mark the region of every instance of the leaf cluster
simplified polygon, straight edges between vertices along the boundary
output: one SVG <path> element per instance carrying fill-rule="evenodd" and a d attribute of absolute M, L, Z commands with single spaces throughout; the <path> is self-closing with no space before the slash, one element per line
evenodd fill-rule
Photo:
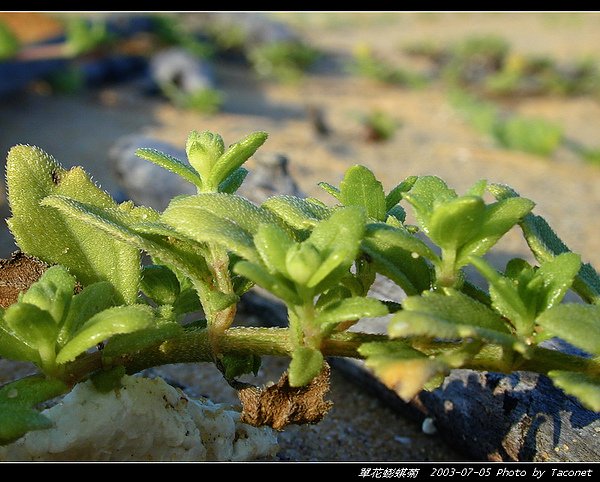
<path fill-rule="evenodd" d="M 175 197 L 162 213 L 129 202 L 117 204 L 78 167 L 67 171 L 43 151 L 29 146 L 15 146 L 8 155 L 7 178 L 12 216 L 8 223 L 21 249 L 53 266 L 3 313 L 0 323 L 0 356 L 36 363 L 46 377 L 32 403 L 10 407 L 23 422 L 1 436 L 4 442 L 46 423 L 31 413 L 33 405 L 45 397 L 47 382 L 69 380 L 76 369 L 78 380 L 94 374 L 100 385 L 109 387 L 125 369 L 159 363 L 165 352 L 184 360 L 213 360 L 232 384 L 244 373 L 256 372 L 262 355 L 285 352 L 291 359 L 288 374 L 290 388 L 306 386 L 325 369 L 324 357 L 341 347 L 351 356 L 362 357 L 383 382 L 405 399 L 438 385 L 452 368 L 468 368 L 499 371 L 532 370 L 549 375 L 556 384 L 594 410 L 600 410 L 600 279 L 594 269 L 569 250 L 542 218 L 532 213 L 535 204 L 506 186 L 479 181 L 461 196 L 436 176 L 410 176 L 388 191 L 367 167 L 351 166 L 338 186 L 319 184 L 335 200 L 330 206 L 314 198 L 274 195 L 259 206 L 234 193 L 248 174 L 242 166 L 266 140 L 266 133 L 255 132 L 227 148 L 218 133 L 192 131 L 186 144 L 187 161 L 150 149 L 139 149 L 138 155 L 175 173 L 196 186 L 198 194 Z M 228 345 L 237 302 L 254 284 L 271 293 L 287 306 L 289 325 L 285 330 L 249 330 Z M 519 225 L 538 265 L 514 258 L 500 272 L 483 258 L 508 231 Z M 359 320 L 390 316 L 387 336 L 345 332 Z M 397 285 L 408 295 L 405 299 L 378 299 L 370 290 L 378 275 Z M 563 354 L 544 348 L 542 342 L 558 336 L 586 354 Z M 471 265 L 488 281 L 487 291 L 472 285 L 463 272 Z M 579 294 L 584 303 L 563 303 L 569 289 Z M 205 319 L 186 325 L 186 317 L 202 309 Z M 84 368 L 92 355 L 101 362 L 88 371 Z M 151 264 L 140 265 L 140 252 L 150 255 Z M 406 223 L 409 209 L 416 225 Z"/>

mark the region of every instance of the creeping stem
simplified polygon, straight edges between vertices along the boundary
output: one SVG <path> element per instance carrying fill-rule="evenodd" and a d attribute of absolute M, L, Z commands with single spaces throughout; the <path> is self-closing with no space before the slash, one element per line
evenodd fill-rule
<path fill-rule="evenodd" d="M 135 373 L 146 368 L 173 363 L 213 362 L 213 355 L 209 329 L 190 330 L 182 334 L 134 353 L 128 353 L 114 358 L 102 357 L 102 351 L 85 355 L 65 365 L 61 378 L 68 383 L 73 384 L 85 379 L 95 371 L 121 365 L 125 366 L 128 373 Z M 225 330 L 219 339 L 220 353 L 238 355 L 253 354 L 259 356 L 291 356 L 293 349 L 288 328 L 267 328 L 236 327 Z M 332 337 L 323 341 L 321 348 L 325 356 L 336 356 L 362 358 L 357 349 L 362 343 L 386 340 L 387 336 L 345 332 L 332 335 Z"/>
<path fill-rule="evenodd" d="M 146 368 L 168 364 L 198 362 L 213 362 L 213 353 L 208 329 L 195 329 L 144 349 L 138 352 L 125 354 L 114 358 L 102 357 L 101 351 L 85 355 L 65 365 L 60 379 L 70 384 L 74 384 L 85 379 L 96 370 L 124 365 L 128 373 L 135 373 Z M 516 370 L 530 370 L 542 373 L 557 369 L 583 372 L 595 375 L 600 374 L 600 363 L 594 360 L 534 346 L 533 351 L 534 356 L 530 360 L 521 359 L 516 363 L 503 363 L 498 356 L 476 357 L 462 368 L 510 373 Z M 239 355 L 253 354 L 259 356 L 291 356 L 293 349 L 288 328 L 274 328 L 234 327 L 224 331 L 220 339 L 220 346 L 222 353 Z M 345 332 L 333 334 L 322 341 L 321 348 L 324 356 L 363 358 L 357 351 L 363 343 L 389 340 L 386 335 Z M 427 353 L 427 346 L 418 347 Z"/>

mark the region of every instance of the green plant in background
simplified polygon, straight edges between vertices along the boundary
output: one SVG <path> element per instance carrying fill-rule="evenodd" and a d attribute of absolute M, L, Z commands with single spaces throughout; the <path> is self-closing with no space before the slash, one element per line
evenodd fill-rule
<path fill-rule="evenodd" d="M 455 84 L 462 85 L 473 83 L 478 83 L 492 72 L 497 71 L 502 65 L 510 49 L 508 42 L 500 37 L 490 35 L 488 36 L 477 36 L 469 37 L 455 45 L 451 50 L 448 63 L 443 68 L 442 76 L 447 80 Z"/>
<path fill-rule="evenodd" d="M 452 45 L 444 46 L 427 41 L 410 43 L 403 48 L 405 54 L 425 58 L 433 64 L 435 73 L 452 86 L 470 90 L 487 96 L 574 95 L 597 95 L 600 90 L 600 74 L 597 59 L 589 58 L 562 65 L 547 56 L 527 55 L 512 51 L 507 40 L 501 37 L 488 35 L 468 37 Z"/>
<path fill-rule="evenodd" d="M 266 140 L 267 133 L 255 132 L 227 148 L 219 134 L 193 131 L 186 144 L 187 162 L 151 149 L 138 149 L 139 156 L 181 176 L 195 186 L 198 194 L 175 197 L 163 213 L 128 202 L 118 204 L 95 185 L 81 168 L 65 170 L 50 156 L 34 146 L 15 146 L 9 153 L 7 165 L 8 198 L 13 212 L 8 224 L 21 250 L 54 266 L 0 314 L 0 356 L 35 363 L 42 373 L 0 387 L 0 443 L 10 442 L 30 430 L 46 429 L 49 422 L 34 409 L 38 403 L 68 391 L 74 384 L 90 377 L 102 385 L 117 386 L 122 375 L 153 366 L 178 362 L 213 362 L 234 387 L 238 376 L 256 371 L 262 356 L 289 356 L 289 385 L 302 388 L 323 371 L 325 356 L 361 357 L 385 383 L 407 401 L 424 388 L 434 389 L 452 368 L 501 371 L 532 370 L 549 376 L 555 384 L 593 410 L 600 411 L 600 277 L 564 245 L 543 219 L 531 212 L 535 204 L 506 186 L 480 181 L 461 196 L 435 176 L 410 176 L 387 193 L 371 171 L 364 166 L 351 167 L 338 187 L 322 182 L 321 186 L 336 199 L 334 205 L 287 195 L 273 196 L 259 206 L 236 194 L 248 171 L 242 166 Z M 255 284 L 269 291 L 286 305 L 289 324 L 286 328 L 233 327 L 238 299 Z M 482 258 L 506 232 L 519 225 L 538 263 L 537 267 L 515 258 L 500 272 Z M 373 298 L 369 291 L 378 273 L 390 279 L 409 296 L 405 300 Z M 358 320 L 392 314 L 387 335 L 348 331 Z M 541 343 L 556 335 L 592 356 L 569 354 L 545 348 Z M 474 266 L 490 284 L 485 292 L 465 279 L 464 268 Z M 569 288 L 579 294 L 583 303 L 562 302 Z M 187 324 L 186 314 L 198 312 L 201 306 L 205 318 Z M 412 210 L 418 226 L 405 224 L 406 207 Z M 149 264 L 140 267 L 141 251 L 149 254 Z M 492 203 L 483 198 L 489 194 L 496 198 Z"/>
<path fill-rule="evenodd" d="M 5 60 L 12 58 L 19 52 L 20 48 L 20 43 L 18 39 L 14 34 L 10 28 L 4 22 L 0 21 L 0 61 Z"/>
<path fill-rule="evenodd" d="M 593 165 L 600 166 L 600 148 L 584 148 L 580 153 L 581 157 L 587 162 Z"/>
<path fill-rule="evenodd" d="M 523 151 L 545 157 L 550 156 L 562 143 L 564 136 L 562 127 L 556 123 L 539 118 L 525 117 L 515 115 L 503 117 L 493 103 L 482 101 L 462 91 L 453 91 L 450 95 L 450 102 L 476 130 L 493 138 L 499 145 L 508 149 Z"/>
<path fill-rule="evenodd" d="M 367 133 L 367 140 L 375 142 L 383 141 L 391 139 L 394 135 L 399 125 L 398 121 L 385 112 L 378 110 L 374 110 L 361 118 L 361 122 L 365 128 Z"/>
<path fill-rule="evenodd" d="M 416 57 L 422 57 L 436 63 L 440 63 L 443 61 L 447 54 L 446 50 L 440 45 L 430 39 L 425 39 L 427 40 L 412 41 L 404 45 L 402 49 L 405 54 Z"/>
<path fill-rule="evenodd" d="M 90 21 L 83 18 L 70 18 L 66 25 L 66 39 L 65 48 L 70 56 L 77 56 L 86 54 L 91 52 L 114 41 L 114 36 L 108 30 L 106 22 L 101 20 Z"/>
<path fill-rule="evenodd" d="M 530 153 L 546 157 L 551 155 L 561 143 L 563 139 L 563 131 L 562 127 L 553 122 L 540 118 L 529 118 L 517 116 L 513 116 L 508 119 L 497 127 L 496 138 L 503 147 Z"/>
<path fill-rule="evenodd" d="M 77 66 L 73 65 L 66 68 L 53 72 L 45 78 L 53 92 L 65 94 L 72 94 L 81 91 L 85 86 L 85 77 L 83 71 Z"/>
<path fill-rule="evenodd" d="M 185 29 L 177 18 L 169 15 L 154 15 L 152 18 L 154 28 L 153 33 L 158 37 L 160 41 L 166 45 L 176 45 L 182 47 L 195 56 L 202 58 L 210 58 L 214 53 L 214 48 L 208 42 L 200 40 L 199 38 Z"/>
<path fill-rule="evenodd" d="M 162 83 L 161 88 L 164 95 L 175 105 L 181 108 L 193 110 L 205 114 L 213 114 L 219 111 L 224 100 L 223 95 L 219 90 L 208 88 L 202 88 L 190 93 L 183 91 L 172 83 Z"/>
<path fill-rule="evenodd" d="M 371 48 L 366 45 L 358 45 L 354 51 L 352 61 L 348 64 L 347 69 L 351 73 L 376 80 L 380 82 L 399 85 L 414 88 L 418 88 L 425 85 L 426 79 L 420 74 L 397 67 L 392 66 L 380 59 L 376 57 Z"/>
<path fill-rule="evenodd" d="M 302 42 L 296 41 L 278 41 L 258 45 L 250 49 L 247 53 L 248 58 L 254 69 L 261 77 L 274 79 L 287 82 L 295 81 L 302 77 L 305 71 L 309 69 L 320 56 L 320 52 L 314 48 Z"/>
<path fill-rule="evenodd" d="M 219 51 L 243 51 L 248 41 L 248 35 L 244 28 L 234 22 L 214 22 L 208 21 L 204 27 L 204 30 L 211 41 Z"/>

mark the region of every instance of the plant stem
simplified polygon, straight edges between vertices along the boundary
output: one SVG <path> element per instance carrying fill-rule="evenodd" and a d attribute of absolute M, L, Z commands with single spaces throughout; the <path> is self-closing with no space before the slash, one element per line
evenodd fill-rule
<path fill-rule="evenodd" d="M 453 249 L 443 249 L 441 255 L 441 262 L 436 265 L 436 288 L 451 287 L 449 288 L 458 287 L 460 280 L 457 276 L 457 272 L 455 268 L 456 256 L 456 251 Z"/>
<path fill-rule="evenodd" d="M 505 360 L 497 354 L 493 354 L 492 346 L 488 345 L 488 349 L 481 352 L 470 362 L 466 364 L 462 367 L 482 371 L 493 371 L 510 374 L 516 371 L 530 371 L 545 374 L 553 370 L 562 370 L 586 373 L 592 375 L 600 375 L 600 363 L 594 359 L 577 356 L 537 346 L 531 347 L 531 358 L 527 359 L 523 357 L 519 356 L 511 360 Z"/>
<path fill-rule="evenodd" d="M 209 340 L 215 361 L 221 353 L 222 338 L 224 333 L 231 325 L 235 317 L 236 311 L 236 303 L 224 309 L 216 309 L 211 299 L 205 297 L 202 301 L 202 305 L 205 311 L 209 333 Z M 209 265 L 214 276 L 214 288 L 224 294 L 234 294 L 233 286 L 229 269 L 229 258 L 226 250 L 217 245 L 212 244 L 209 246 L 210 252 L 210 258 Z"/>
<path fill-rule="evenodd" d="M 73 384 L 85 379 L 95 371 L 121 365 L 125 366 L 128 373 L 135 373 L 146 368 L 173 363 L 213 362 L 213 355 L 208 328 L 186 332 L 178 336 L 148 347 L 138 352 L 125 354 L 114 358 L 102 357 L 102 352 L 95 352 L 81 357 L 69 363 L 64 367 L 62 379 L 68 383 Z M 254 354 L 260 356 L 290 356 L 293 350 L 288 328 L 269 328 L 235 327 L 225 330 L 220 339 L 220 346 L 222 353 L 238 355 Z M 357 351 L 361 343 L 386 340 L 388 338 L 384 335 L 345 332 L 333 335 L 328 339 L 324 340 L 321 346 L 324 355 L 363 358 Z"/>

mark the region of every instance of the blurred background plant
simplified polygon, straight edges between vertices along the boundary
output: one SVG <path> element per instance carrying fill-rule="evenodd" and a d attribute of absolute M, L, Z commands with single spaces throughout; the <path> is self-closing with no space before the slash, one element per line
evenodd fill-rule
<path fill-rule="evenodd" d="M 0 61 L 8 59 L 14 57 L 19 50 L 20 44 L 18 40 L 14 34 L 8 26 L 4 22 L 0 21 Z"/>
<path fill-rule="evenodd" d="M 367 114 L 361 117 L 361 122 L 365 129 L 366 133 L 366 139 L 371 142 L 376 142 L 385 141 L 391 139 L 400 125 L 400 123 L 386 112 L 379 110 L 374 110 Z"/>
<path fill-rule="evenodd" d="M 299 80 L 303 75 L 306 70 L 310 68 L 319 57 L 319 52 L 312 47 L 302 42 L 288 41 L 275 42 L 257 46 L 248 51 L 248 57 L 253 67 L 259 76 L 266 78 L 273 79 L 285 82 L 291 82 Z"/>
<path fill-rule="evenodd" d="M 597 96 L 600 92 L 600 73 L 596 61 L 590 57 L 560 64 L 546 55 L 527 55 L 513 50 L 507 38 L 495 35 L 476 35 L 446 46 L 442 46 L 430 41 L 409 43 L 402 49 L 407 55 L 427 59 L 433 66 L 436 76 L 453 86 L 458 86 L 490 97 L 553 95 L 571 96 L 586 95 Z"/>
<path fill-rule="evenodd" d="M 352 61 L 347 65 L 347 69 L 350 73 L 375 80 L 383 83 L 403 86 L 410 88 L 417 88 L 425 85 L 426 79 L 418 73 L 394 66 L 377 57 L 371 48 L 365 44 L 359 44 L 353 51 Z"/>
<path fill-rule="evenodd" d="M 453 91 L 449 98 L 451 103 L 465 119 L 471 125 L 478 131 L 491 137 L 501 146 L 507 149 L 523 151 L 545 157 L 550 157 L 563 141 L 563 128 L 558 124 L 542 118 L 527 117 L 511 114 L 505 115 L 492 103 L 480 100 L 464 91 Z"/>

